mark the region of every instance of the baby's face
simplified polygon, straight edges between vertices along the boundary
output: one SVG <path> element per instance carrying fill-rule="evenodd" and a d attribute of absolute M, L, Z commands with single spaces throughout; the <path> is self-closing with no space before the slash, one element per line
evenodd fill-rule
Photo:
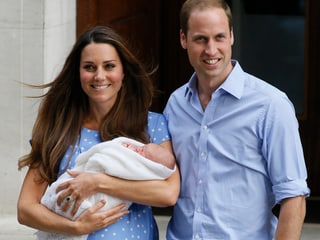
<path fill-rule="evenodd" d="M 145 155 L 148 150 L 146 150 L 146 145 L 141 146 L 137 146 L 130 143 L 123 143 L 123 146 L 130 149 L 131 150 L 132 150 L 145 157 L 148 157 Z"/>
<path fill-rule="evenodd" d="M 147 158 L 155 160 L 160 157 L 163 153 L 163 149 L 159 145 L 152 143 L 146 144 L 142 146 L 136 146 L 130 143 L 123 143 L 123 146 L 132 150 L 136 152 L 142 156 Z"/>
<path fill-rule="evenodd" d="M 147 157 L 146 154 L 147 154 L 146 145 L 142 145 L 144 146 L 138 147 L 134 150 L 139 154 L 145 157 Z"/>
<path fill-rule="evenodd" d="M 136 149 L 137 147 L 130 143 L 122 143 L 123 146 L 130 149 L 131 150 L 136 151 Z"/>

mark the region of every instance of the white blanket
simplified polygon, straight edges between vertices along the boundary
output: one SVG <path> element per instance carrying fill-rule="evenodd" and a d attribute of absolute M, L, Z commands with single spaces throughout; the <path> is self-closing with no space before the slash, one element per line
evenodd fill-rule
<path fill-rule="evenodd" d="M 143 146 L 143 144 L 137 141 L 124 137 L 120 137 L 110 141 L 108 141 L 97 144 L 87 151 L 79 155 L 76 160 L 75 167 L 71 170 L 78 171 L 83 171 L 97 173 L 105 173 L 113 176 L 130 180 L 162 180 L 168 178 L 175 170 L 170 169 L 165 166 L 148 159 L 144 157 L 132 150 L 124 146 L 123 143 L 131 143 L 136 146 Z M 82 202 L 76 214 L 72 217 L 70 213 L 72 206 L 67 212 L 63 212 L 60 206 L 57 205 L 58 194 L 56 194 L 56 189 L 61 183 L 73 179 L 66 171 L 53 183 L 49 186 L 41 200 L 41 203 L 51 210 L 63 216 L 73 220 L 79 217 L 80 214 L 88 208 L 94 205 L 102 199 L 106 199 L 106 205 L 99 211 L 104 211 L 117 205 L 123 202 L 126 202 L 128 208 L 132 203 L 101 193 L 97 193 Z M 69 239 L 67 240 L 76 239 L 78 240 L 87 238 L 87 235 L 83 236 L 69 236 L 38 231 L 37 233 L 38 239 Z"/>

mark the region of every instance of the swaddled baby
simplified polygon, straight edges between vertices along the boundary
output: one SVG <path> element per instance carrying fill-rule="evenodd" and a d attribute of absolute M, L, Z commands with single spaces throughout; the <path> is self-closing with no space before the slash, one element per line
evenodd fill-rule
<path fill-rule="evenodd" d="M 82 171 L 96 173 L 105 173 L 109 175 L 130 180 L 160 180 L 168 178 L 175 170 L 175 160 L 173 154 L 159 145 L 151 143 L 144 144 L 129 138 L 124 137 L 120 137 L 112 140 L 100 143 L 78 156 L 73 171 Z M 102 193 L 97 193 L 84 200 L 74 216 L 71 215 L 71 210 L 74 202 L 72 204 L 67 211 L 62 211 L 61 207 L 57 205 L 57 199 L 59 195 L 56 191 L 58 185 L 73 178 L 66 172 L 48 187 L 40 202 L 51 210 L 63 216 L 73 220 L 77 218 L 87 209 L 94 205 L 102 199 L 106 199 L 106 204 L 98 211 L 104 211 L 125 202 L 128 209 L 132 202 L 119 199 L 115 197 Z M 87 238 L 87 235 L 77 236 L 73 236 L 37 231 L 38 239 L 76 239 L 78 240 Z M 63 201 L 75 201 L 71 197 L 67 197 Z M 65 205 L 62 202 L 61 206 Z"/>

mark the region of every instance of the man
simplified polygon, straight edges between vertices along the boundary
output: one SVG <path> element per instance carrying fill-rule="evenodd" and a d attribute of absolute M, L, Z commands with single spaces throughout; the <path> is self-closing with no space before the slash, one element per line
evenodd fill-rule
<path fill-rule="evenodd" d="M 231 59 L 233 42 L 232 17 L 229 6 L 222 0 L 187 0 L 182 7 L 180 15 L 180 41 L 183 48 L 187 51 L 190 63 L 195 71 L 188 83 L 178 89 L 171 95 L 164 112 L 168 122 L 175 154 L 181 173 L 181 191 L 167 230 L 167 239 L 175 239 L 272 240 L 299 240 L 305 214 L 305 199 L 310 193 L 306 182 L 307 174 L 298 129 L 298 124 L 292 104 L 284 93 L 265 82 L 243 71 L 237 61 Z M 272 214 L 272 208 L 277 204 L 280 204 L 279 220 Z"/>

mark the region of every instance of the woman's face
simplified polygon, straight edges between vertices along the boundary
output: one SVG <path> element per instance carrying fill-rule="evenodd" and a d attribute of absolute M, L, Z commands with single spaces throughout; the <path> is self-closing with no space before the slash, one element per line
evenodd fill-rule
<path fill-rule="evenodd" d="M 80 65 L 80 80 L 83 91 L 86 93 L 89 99 L 90 107 L 95 107 L 102 108 L 110 110 L 110 109 L 116 101 L 117 95 L 122 85 L 122 82 L 124 77 L 123 66 L 119 56 L 116 50 L 112 45 L 103 43 L 89 43 L 83 50 L 81 54 Z"/>

